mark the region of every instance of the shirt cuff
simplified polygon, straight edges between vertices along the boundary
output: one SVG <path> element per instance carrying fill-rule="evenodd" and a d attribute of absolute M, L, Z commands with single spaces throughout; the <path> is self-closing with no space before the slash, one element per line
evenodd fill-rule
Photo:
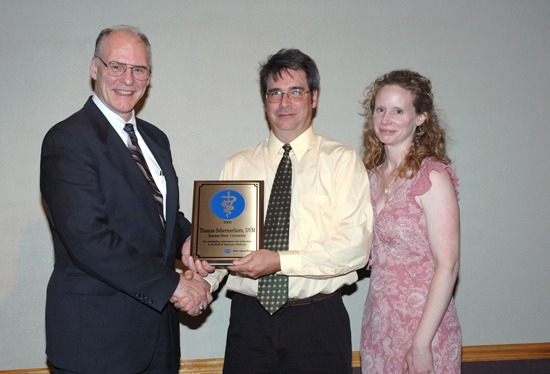
<path fill-rule="evenodd" d="M 280 259 L 281 271 L 276 274 L 282 274 L 290 276 L 298 274 L 299 269 L 303 266 L 301 261 L 302 257 L 300 251 L 279 251 Z"/>
<path fill-rule="evenodd" d="M 227 270 L 220 269 L 216 269 L 214 272 L 209 274 L 205 277 L 203 277 L 204 280 L 209 283 L 211 287 L 210 292 L 211 293 L 215 292 L 218 289 L 222 279 L 227 275 Z"/>

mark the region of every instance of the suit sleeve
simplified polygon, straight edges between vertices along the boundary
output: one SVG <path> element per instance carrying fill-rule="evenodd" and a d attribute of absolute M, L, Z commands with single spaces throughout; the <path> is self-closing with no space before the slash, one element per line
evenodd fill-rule
<path fill-rule="evenodd" d="M 182 254 L 181 250 L 184 243 L 190 236 L 192 232 L 192 225 L 182 212 L 178 212 L 176 220 L 176 230 L 177 248 L 176 255 L 178 260 L 181 260 Z"/>
<path fill-rule="evenodd" d="M 47 134 L 43 143 L 41 159 L 41 176 L 40 180 L 42 195 L 47 207 L 54 236 L 58 235 L 63 247 L 60 253 L 56 248 L 56 266 L 66 266 L 68 272 L 82 272 L 138 300 L 159 311 L 162 310 L 172 295 L 179 281 L 179 274 L 150 254 L 156 250 L 163 252 L 161 247 L 148 254 L 127 243 L 124 238 L 130 235 L 138 217 L 132 217 L 124 210 L 132 208 L 112 203 L 121 192 L 116 190 L 116 186 L 107 187 L 110 182 L 98 163 L 98 150 L 92 149 L 83 141 L 82 137 L 68 131 L 54 129 Z M 116 215 L 122 216 L 127 215 L 126 229 L 120 224 L 125 220 L 118 218 L 114 223 Z M 66 260 L 68 264 L 58 263 Z M 154 239 L 146 244 L 155 243 Z"/>

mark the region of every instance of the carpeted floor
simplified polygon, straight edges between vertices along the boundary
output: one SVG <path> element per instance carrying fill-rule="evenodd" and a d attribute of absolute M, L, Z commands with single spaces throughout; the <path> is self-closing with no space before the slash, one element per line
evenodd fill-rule
<path fill-rule="evenodd" d="M 462 374 L 550 374 L 550 359 L 533 359 L 531 360 L 522 360 L 500 361 L 478 362 L 462 362 Z"/>
<path fill-rule="evenodd" d="M 478 362 L 466 362 L 462 363 L 462 374 L 550 374 L 550 359 L 534 359 L 532 360 L 522 360 L 500 361 Z M 367 373 L 361 373 L 361 368 L 353 368 L 352 374 L 369 374 Z"/>

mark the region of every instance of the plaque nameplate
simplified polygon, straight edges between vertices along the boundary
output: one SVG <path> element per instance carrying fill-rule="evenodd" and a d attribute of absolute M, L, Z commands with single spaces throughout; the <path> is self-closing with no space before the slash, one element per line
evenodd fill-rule
<path fill-rule="evenodd" d="M 241 258 L 254 251 L 262 248 L 263 244 L 263 181 L 195 181 L 194 186 L 193 213 L 193 230 L 191 242 L 191 255 L 196 259 L 208 261 L 212 265 L 230 265 L 234 259 Z"/>

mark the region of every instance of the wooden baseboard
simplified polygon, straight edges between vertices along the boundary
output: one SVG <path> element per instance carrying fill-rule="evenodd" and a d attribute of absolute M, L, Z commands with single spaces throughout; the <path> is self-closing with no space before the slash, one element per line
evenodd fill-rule
<path fill-rule="evenodd" d="M 353 351 L 352 354 L 352 368 L 356 368 L 361 367 L 360 352 L 358 351 Z"/>
<path fill-rule="evenodd" d="M 534 359 L 550 359 L 550 343 L 532 343 L 528 344 L 489 345 L 477 346 L 466 346 L 462 348 L 462 362 L 497 361 Z M 223 358 L 208 359 L 181 360 L 179 374 L 221 374 L 223 366 Z M 27 369 L 0 371 L 0 374 L 51 374 L 50 369 L 45 368 L 41 369 Z M 360 366 L 360 356 L 359 351 L 352 352 L 352 367 L 356 368 Z"/>
<path fill-rule="evenodd" d="M 180 366 L 179 373 L 182 374 L 221 374 L 223 367 L 224 358 L 216 358 L 214 359 L 185 360 L 180 361 Z"/>
<path fill-rule="evenodd" d="M 462 348 L 462 362 L 495 361 L 517 360 L 536 359 L 550 359 L 550 343 L 533 343 L 529 344 L 519 344 L 497 345 L 471 346 L 466 346 Z"/>

